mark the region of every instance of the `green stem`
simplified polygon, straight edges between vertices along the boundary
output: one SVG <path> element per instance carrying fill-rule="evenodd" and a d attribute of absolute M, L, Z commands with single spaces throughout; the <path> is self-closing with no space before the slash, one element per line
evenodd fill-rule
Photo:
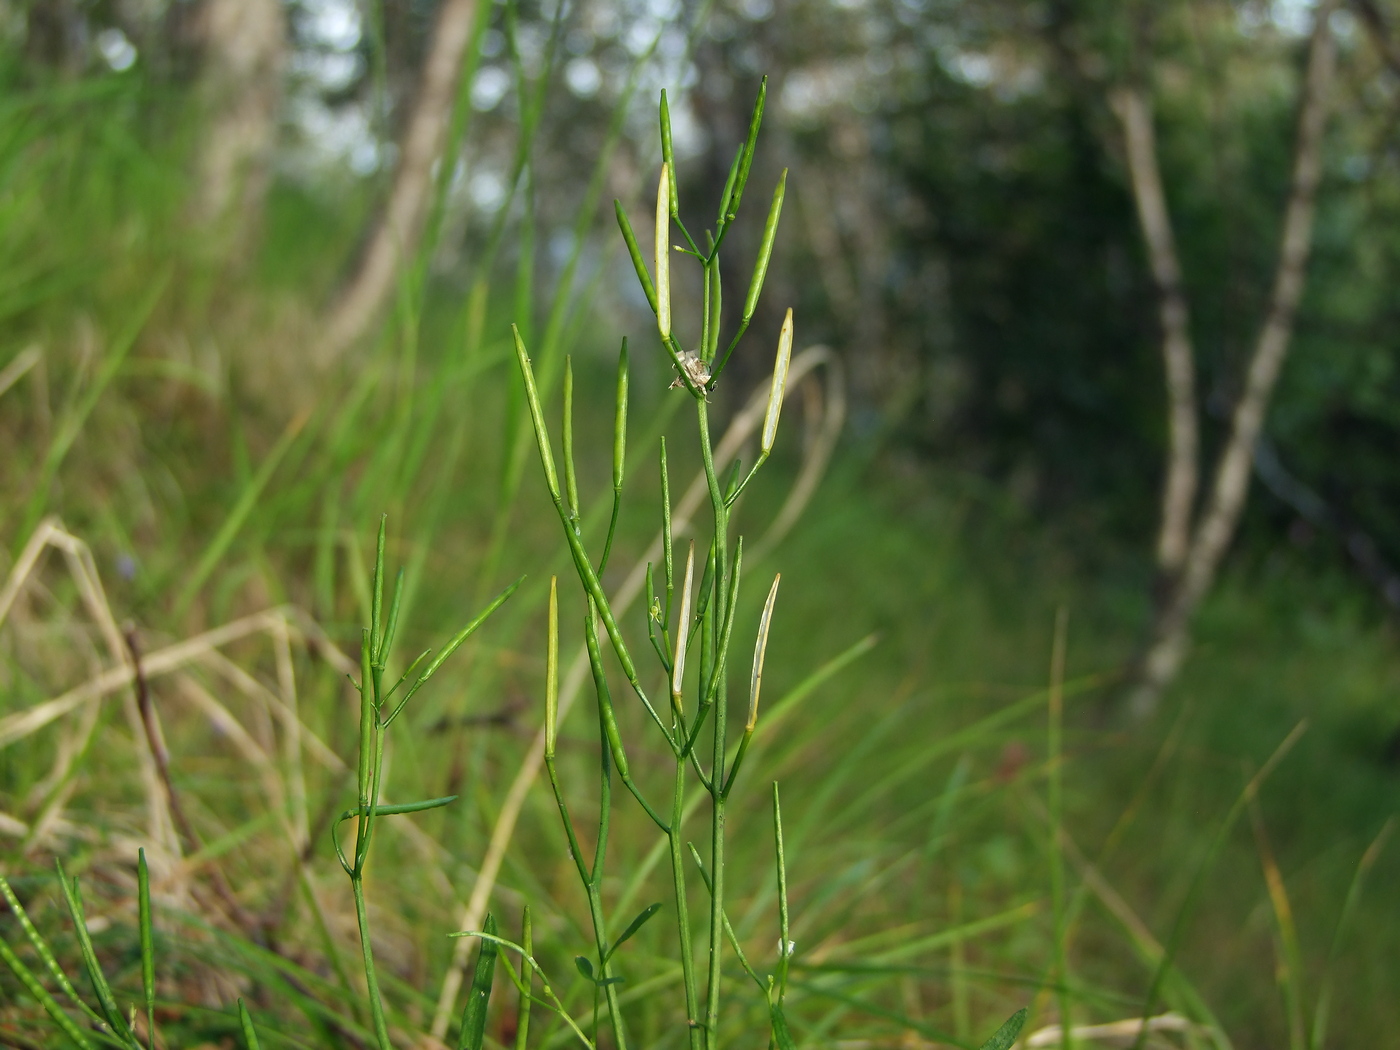
<path fill-rule="evenodd" d="M 719 686 L 713 697 L 714 746 L 710 778 L 712 802 L 711 845 L 711 893 L 708 982 L 705 1037 L 708 1050 L 718 1047 L 718 1026 L 721 989 L 723 936 L 725 799 L 722 792 L 725 766 L 726 696 L 725 675 L 717 674 Z M 727 524 L 728 512 L 714 465 L 707 404 L 702 400 L 697 400 L 697 414 L 702 458 L 714 516 L 714 548 L 715 554 L 714 593 L 711 606 L 714 623 L 722 623 L 725 614 L 727 571 Z"/>
<path fill-rule="evenodd" d="M 606 932 L 606 924 L 601 901 L 601 886 L 610 826 L 612 765 L 609 749 L 600 748 L 600 806 L 598 834 L 591 876 L 585 881 L 599 962 L 598 978 L 602 985 L 609 1011 L 609 1017 L 617 1050 L 627 1050 L 616 984 L 608 982 L 609 972 L 609 956 Z M 606 697 L 599 695 L 599 732 L 606 739 Z M 595 1028 L 596 1024 L 596 1002 L 595 998 Z"/>
<path fill-rule="evenodd" d="M 699 1004 L 685 882 L 684 857 L 681 842 L 685 785 L 685 759 L 677 759 L 669 840 L 678 932 L 680 943 L 680 955 L 686 1004 L 686 1016 L 691 1050 L 702 1050 L 702 1031 L 698 1022 Z"/>
<path fill-rule="evenodd" d="M 363 884 L 362 872 L 351 877 L 358 925 L 362 948 L 362 954 L 368 989 L 372 1023 L 380 1050 L 392 1050 L 385 1020 L 370 939 Z"/>

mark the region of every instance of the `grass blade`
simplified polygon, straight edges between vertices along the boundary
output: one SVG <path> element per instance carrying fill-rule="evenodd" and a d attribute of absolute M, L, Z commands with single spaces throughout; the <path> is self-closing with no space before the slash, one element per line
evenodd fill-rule
<path fill-rule="evenodd" d="M 23 985 L 33 998 L 38 1001 L 53 1020 L 77 1045 L 85 1050 L 92 1050 L 92 1044 L 77 1025 L 64 1011 L 23 962 L 17 957 L 4 940 L 0 938 L 0 957 Z"/>
<path fill-rule="evenodd" d="M 464 1008 L 458 1040 L 456 1046 L 457 1050 L 481 1050 L 499 948 L 494 940 L 482 939 L 473 973 L 472 981 Z M 488 913 L 484 921 L 484 932 L 494 936 L 497 932 L 497 925 L 493 916 Z"/>
<path fill-rule="evenodd" d="M 105 1025 L 105 1020 L 83 1002 L 59 965 L 50 947 L 37 930 L 6 879 L 0 875 L 0 891 L 19 922 L 34 949 L 67 997 L 92 1020 Z"/>
<path fill-rule="evenodd" d="M 240 996 L 238 1000 L 239 1020 L 246 1050 L 260 1050 L 260 1044 L 250 1015 L 243 1000 Z"/>
<path fill-rule="evenodd" d="M 70 884 L 63 870 L 61 861 L 55 860 L 60 882 L 88 974 L 100 1007 L 113 1033 L 125 1038 L 128 1031 L 112 992 L 98 961 L 87 926 L 80 893 L 76 879 Z"/>
<path fill-rule="evenodd" d="M 149 871 L 143 847 L 138 852 L 138 917 L 143 995 L 147 1018 L 150 1050 L 155 1049 L 154 1007 L 155 995 L 155 979 L 153 931 Z M 256 1050 L 255 1039 L 250 1050 Z"/>
<path fill-rule="evenodd" d="M 198 560 L 195 568 L 180 593 L 175 605 L 175 615 L 177 619 L 184 615 L 198 593 L 222 560 L 256 505 L 275 472 L 310 416 L 308 412 L 302 412 L 293 418 L 256 473 L 246 484 L 222 525 Z"/>

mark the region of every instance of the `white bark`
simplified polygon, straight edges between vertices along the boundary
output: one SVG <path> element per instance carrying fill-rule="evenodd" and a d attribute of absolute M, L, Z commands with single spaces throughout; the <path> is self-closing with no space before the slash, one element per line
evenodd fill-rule
<path fill-rule="evenodd" d="M 1151 110 L 1141 91 L 1125 88 L 1114 97 L 1114 107 L 1124 127 L 1127 158 L 1138 216 L 1158 294 L 1168 409 L 1169 446 L 1157 551 L 1158 568 L 1166 580 L 1173 581 L 1178 577 L 1187 558 L 1191 523 L 1198 485 L 1199 443 L 1194 355 L 1189 328 L 1189 313 L 1168 209 L 1160 175 Z"/>
<path fill-rule="evenodd" d="M 1218 464 L 1210 496 L 1190 545 L 1179 583 L 1158 620 L 1130 705 L 1133 713 L 1142 718 L 1154 712 L 1162 691 L 1176 675 L 1188 647 L 1190 620 L 1213 582 L 1236 527 L 1246 499 L 1254 449 L 1292 335 L 1297 305 L 1302 293 L 1311 246 L 1329 91 L 1335 68 L 1335 42 L 1328 25 L 1333 4 L 1324 2 L 1319 8 L 1310 46 L 1289 198 L 1269 310 L 1259 334 L 1249 366 L 1244 390 L 1233 413 L 1230 437 Z"/>
<path fill-rule="evenodd" d="M 368 330 L 392 294 L 403 265 L 415 255 L 421 238 L 432 196 L 433 168 L 445 145 L 449 124 L 479 0 L 443 0 L 438 12 L 434 34 L 417 93 L 400 146 L 400 157 L 389 197 L 354 274 L 329 315 L 319 353 L 324 361 L 339 357 Z"/>

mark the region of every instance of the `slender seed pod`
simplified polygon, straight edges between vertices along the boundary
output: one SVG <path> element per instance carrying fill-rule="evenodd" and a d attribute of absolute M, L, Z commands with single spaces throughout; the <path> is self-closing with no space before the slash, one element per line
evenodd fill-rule
<path fill-rule="evenodd" d="M 721 203 L 717 220 L 717 228 L 722 228 L 729 222 L 728 209 L 743 156 L 743 146 L 741 145 L 736 152 L 735 156 L 730 168 L 721 198 Z"/>
<path fill-rule="evenodd" d="M 549 598 L 546 682 L 545 741 L 545 756 L 552 759 L 555 753 L 558 711 L 558 617 L 557 576 L 551 576 Z"/>
<path fill-rule="evenodd" d="M 750 173 L 757 139 L 763 116 L 766 97 L 767 75 L 762 78 L 758 95 L 752 112 L 747 136 L 742 151 L 741 160 L 727 214 L 731 220 L 735 217 L 740 206 L 742 195 Z"/>
<path fill-rule="evenodd" d="M 743 537 L 739 536 L 730 571 L 730 577 L 723 621 L 719 628 L 714 666 L 706 693 L 711 696 L 717 695 L 720 681 L 728 666 L 728 648 L 732 631 L 742 570 L 743 548 Z"/>
<path fill-rule="evenodd" d="M 540 404 L 534 373 L 525 347 L 517 326 L 511 325 L 518 364 L 526 387 L 527 402 L 536 436 L 537 445 L 550 495 L 557 506 L 561 500 L 559 485 L 551 450 L 547 428 Z"/>
<path fill-rule="evenodd" d="M 594 681 L 604 733 L 618 773 L 626 781 L 630 776 L 629 765 L 624 751 L 602 660 L 596 625 L 596 603 L 590 600 L 588 612 L 585 617 L 585 634 L 586 648 Z"/>
<path fill-rule="evenodd" d="M 656 312 L 660 334 L 664 340 L 670 336 L 671 330 L 670 274 L 669 267 L 669 233 L 670 211 L 669 166 L 663 163 L 657 193 L 654 257 L 656 276 Z"/>
<path fill-rule="evenodd" d="M 751 682 L 749 712 L 745 732 L 752 732 L 756 726 L 763 667 L 770 627 L 781 575 L 777 574 L 766 599 L 760 621 L 755 647 Z"/>
<path fill-rule="evenodd" d="M 368 806 L 373 746 L 374 710 L 372 677 L 370 631 L 362 628 L 361 657 L 361 675 L 360 690 L 361 694 L 359 759 L 357 773 L 357 787 L 360 806 Z"/>
<path fill-rule="evenodd" d="M 615 214 L 637 276 L 650 306 L 655 314 L 658 308 L 657 294 L 650 274 L 643 260 L 636 238 L 621 202 L 615 199 Z"/>
<path fill-rule="evenodd" d="M 613 456 L 613 487 L 615 492 L 620 492 L 623 485 L 625 462 L 629 390 L 629 365 L 627 341 L 624 337 L 622 344 L 617 371 Z"/>
<path fill-rule="evenodd" d="M 763 234 L 757 261 L 746 298 L 743 315 L 743 319 L 747 321 L 753 317 L 764 282 L 776 236 L 785 195 L 785 186 L 788 170 L 784 169 L 775 190 Z"/>
<path fill-rule="evenodd" d="M 663 560 L 666 588 L 665 620 L 669 622 L 674 586 L 674 565 L 669 475 L 665 436 L 660 437 L 660 472 L 663 524 L 662 536 L 663 540 Z"/>
<path fill-rule="evenodd" d="M 385 666 L 396 633 L 405 581 L 405 571 L 401 568 L 396 576 L 395 587 L 386 626 L 379 643 L 379 648 L 373 663 L 381 669 Z"/>
<path fill-rule="evenodd" d="M 661 91 L 660 111 L 660 128 L 663 160 L 668 176 L 669 204 L 669 213 L 672 218 L 678 218 L 678 197 L 676 186 L 675 168 L 669 107 L 665 89 Z"/>
<path fill-rule="evenodd" d="M 378 665 L 378 652 L 383 632 L 382 610 L 384 565 L 385 561 L 387 513 L 381 516 L 377 538 L 375 562 L 372 587 L 371 634 L 371 665 Z"/>
<path fill-rule="evenodd" d="M 765 416 L 760 445 L 761 452 L 765 457 L 770 453 L 774 443 L 780 414 L 785 393 L 785 385 L 790 361 L 793 338 L 793 313 L 790 307 L 787 312 L 782 326 L 770 391 L 770 397 Z"/>
<path fill-rule="evenodd" d="M 689 632 L 695 555 L 694 541 L 690 540 L 686 566 L 682 588 L 680 611 L 676 629 L 675 653 L 672 670 L 671 690 L 673 703 L 679 713 L 682 709 L 681 697 Z"/>
<path fill-rule="evenodd" d="M 711 283 L 711 293 L 709 299 L 709 313 L 706 326 L 708 337 L 706 344 L 702 349 L 702 359 L 707 366 L 713 362 L 717 353 L 722 315 L 722 281 L 717 257 L 715 263 L 707 272 Z M 705 386 L 710 376 L 706 375 L 700 385 Z"/>

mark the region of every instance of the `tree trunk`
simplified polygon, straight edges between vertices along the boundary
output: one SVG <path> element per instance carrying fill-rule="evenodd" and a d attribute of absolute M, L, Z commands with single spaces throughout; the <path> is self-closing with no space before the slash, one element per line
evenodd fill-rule
<path fill-rule="evenodd" d="M 1158 618 L 1129 707 L 1141 719 L 1154 713 L 1162 692 L 1178 672 L 1188 645 L 1191 618 L 1212 584 L 1235 530 L 1245 502 L 1255 446 L 1290 341 L 1310 251 L 1329 90 L 1335 68 L 1335 42 L 1328 25 L 1333 3 L 1324 3 L 1319 7 L 1310 45 L 1290 192 L 1270 306 L 1250 361 L 1245 388 L 1234 411 L 1229 439 L 1218 464 L 1210 497 L 1190 543 L 1179 582 Z"/>
<path fill-rule="evenodd" d="M 1158 295 L 1168 407 L 1169 450 L 1157 551 L 1158 568 L 1167 587 L 1176 584 L 1186 560 L 1198 483 L 1199 442 L 1194 354 L 1189 327 L 1189 312 L 1159 168 L 1150 106 L 1140 90 L 1124 89 L 1115 94 L 1114 107 L 1124 127 L 1127 157 L 1138 215 Z"/>
<path fill-rule="evenodd" d="M 444 146 L 479 0 L 442 0 L 416 99 L 401 144 L 400 158 L 390 194 L 353 276 L 328 316 L 319 355 L 325 362 L 339 357 L 365 333 L 391 295 L 404 263 L 416 254 L 425 224 L 432 195 L 433 168 Z"/>
<path fill-rule="evenodd" d="M 288 41 L 286 14 L 280 0 L 206 0 L 199 14 L 198 30 L 203 46 L 204 69 L 201 88 L 208 114 L 203 145 L 199 156 L 194 208 L 194 221 L 221 234 L 231 234 L 243 247 L 252 231 L 258 228 L 270 173 L 272 151 L 275 145 Z"/>

